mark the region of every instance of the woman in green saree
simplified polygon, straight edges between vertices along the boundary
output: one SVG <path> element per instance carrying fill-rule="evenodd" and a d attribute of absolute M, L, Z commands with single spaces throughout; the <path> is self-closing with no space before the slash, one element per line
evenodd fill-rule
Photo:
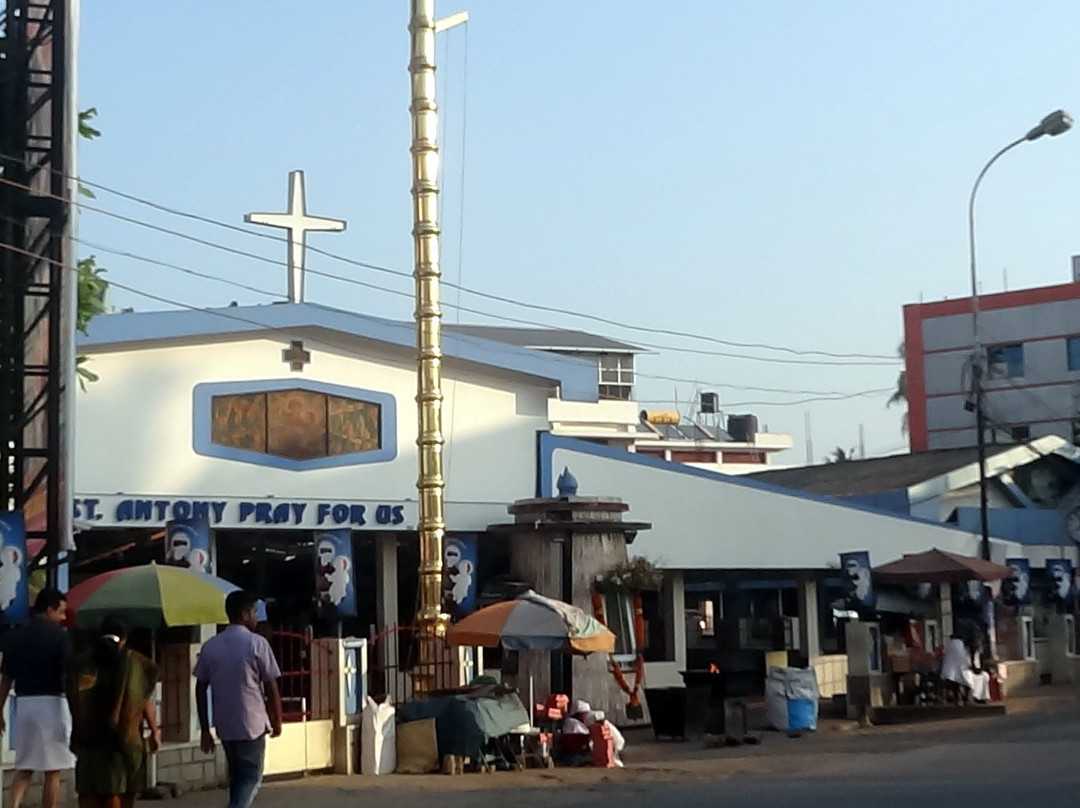
<path fill-rule="evenodd" d="M 102 624 L 100 635 L 91 650 L 74 659 L 69 677 L 68 694 L 73 720 L 71 747 L 76 756 L 76 787 L 79 808 L 129 808 L 146 786 L 147 750 L 142 731 L 145 723 L 150 729 L 149 752 L 155 753 L 161 744 L 152 697 L 158 677 L 157 667 L 149 659 L 126 647 L 127 630 L 119 620 L 109 617 Z"/>

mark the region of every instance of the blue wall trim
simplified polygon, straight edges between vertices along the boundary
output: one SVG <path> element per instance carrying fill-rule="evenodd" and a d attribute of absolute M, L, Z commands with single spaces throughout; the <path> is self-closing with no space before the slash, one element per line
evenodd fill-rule
<path fill-rule="evenodd" d="M 79 335 L 77 341 L 80 349 L 180 339 L 200 338 L 274 330 L 289 330 L 301 328 L 319 328 L 414 350 L 416 337 L 414 324 L 345 311 L 313 303 L 299 303 L 212 309 L 149 312 L 102 315 L 91 321 L 88 335 Z M 443 333 L 443 350 L 447 357 L 549 380 L 560 385 L 562 400 L 596 401 L 598 397 L 598 378 L 595 363 L 464 335 Z"/>
<path fill-rule="evenodd" d="M 558 449 L 566 449 L 585 454 L 658 469 L 671 473 L 711 480 L 723 484 L 748 488 L 769 493 L 871 513 L 876 515 L 933 525 L 969 534 L 973 531 L 964 530 L 958 526 L 858 503 L 784 487 L 740 476 L 728 475 L 629 452 L 624 449 L 601 445 L 573 438 L 553 435 L 545 432 L 540 435 L 538 455 L 538 466 L 539 476 L 537 489 L 540 497 L 553 497 L 553 454 Z M 586 480 L 582 494 L 617 495 L 616 491 L 597 492 Z"/>
<path fill-rule="evenodd" d="M 991 536 L 1030 546 L 1061 546 L 1072 547 L 1075 543 L 1066 536 L 1064 516 L 1060 511 L 1047 509 L 1027 508 L 1007 509 L 991 508 L 988 513 L 988 526 Z M 979 508 L 964 506 L 956 509 L 957 525 L 973 532 L 980 532 L 981 518 Z"/>
<path fill-rule="evenodd" d="M 396 401 L 392 395 L 361 389 L 294 378 L 277 380 L 205 383 L 196 385 L 193 391 L 193 448 L 197 454 L 267 467 L 298 471 L 343 467 L 392 461 L 397 455 Z M 306 460 L 299 460 L 269 455 L 254 451 L 218 445 L 211 441 L 211 400 L 216 396 L 298 389 L 372 402 L 381 406 L 380 431 L 381 449 Z"/>

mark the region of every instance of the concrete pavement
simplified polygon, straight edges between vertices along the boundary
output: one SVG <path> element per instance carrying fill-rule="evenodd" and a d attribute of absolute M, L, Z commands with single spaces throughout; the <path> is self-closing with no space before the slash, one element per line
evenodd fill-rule
<path fill-rule="evenodd" d="M 305 803 L 327 808 L 363 803 L 365 807 L 420 808 L 465 804 L 471 808 L 592 805 L 617 800 L 622 808 L 662 808 L 699 804 L 774 806 L 797 804 L 839 806 L 898 806 L 977 805 L 993 807 L 1075 794 L 1080 786 L 1080 768 L 1074 764 L 1080 745 L 1080 704 L 1072 692 L 1054 690 L 1014 701 L 1013 714 L 1005 718 L 975 719 L 907 727 L 855 728 L 848 722 L 825 722 L 818 733 L 794 739 L 779 733 L 765 733 L 761 746 L 703 750 L 700 744 L 653 743 L 644 735 L 630 738 L 626 770 L 564 770 L 457 776 L 393 776 L 374 778 L 321 776 L 266 785 L 256 802 L 257 808 L 289 808 Z M 190 795 L 172 803 L 175 808 L 219 808 L 227 802 L 222 791 Z"/>

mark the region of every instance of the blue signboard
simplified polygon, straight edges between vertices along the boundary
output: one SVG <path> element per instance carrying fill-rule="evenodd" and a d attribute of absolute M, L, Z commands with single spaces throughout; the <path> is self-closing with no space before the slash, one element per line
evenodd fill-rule
<path fill-rule="evenodd" d="M 1006 564 L 1012 569 L 1012 577 L 1002 582 L 1002 599 L 1005 604 L 1014 606 L 1031 604 L 1030 581 L 1030 561 L 1025 558 L 1011 558 L 1006 560 Z"/>
<path fill-rule="evenodd" d="M 1048 559 L 1045 564 L 1050 582 L 1050 594 L 1052 599 L 1063 605 L 1071 604 L 1073 597 L 1073 566 L 1071 561 L 1066 559 Z"/>
<path fill-rule="evenodd" d="M 478 582 L 477 578 L 478 562 L 478 543 L 477 536 L 473 534 L 460 534 L 447 537 L 444 542 L 443 597 L 443 610 L 454 620 L 471 614 L 477 608 Z"/>
<path fill-rule="evenodd" d="M 856 611 L 863 609 L 872 609 L 875 604 L 875 595 L 871 578 L 869 551 L 855 551 L 840 554 L 841 572 L 844 585 L 845 599 L 849 608 Z"/>
<path fill-rule="evenodd" d="M 316 554 L 316 594 L 321 613 L 329 617 L 355 616 L 357 608 L 351 537 L 351 532 L 348 528 L 328 531 L 318 531 L 314 534 Z"/>
<path fill-rule="evenodd" d="M 29 618 L 29 596 L 26 566 L 26 534 L 25 523 L 22 513 L 4 512 L 0 514 L 0 612 L 7 623 L 17 623 Z"/>
<path fill-rule="evenodd" d="M 210 538 L 210 529 L 208 521 L 202 517 L 167 521 L 165 532 L 165 564 L 182 567 L 204 573 L 211 573 Z"/>

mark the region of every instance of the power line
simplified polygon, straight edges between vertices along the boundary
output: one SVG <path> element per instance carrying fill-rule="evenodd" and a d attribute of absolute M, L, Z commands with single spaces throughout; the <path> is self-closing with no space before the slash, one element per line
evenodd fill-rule
<path fill-rule="evenodd" d="M 444 286 L 484 299 L 511 305 L 595 322 L 625 330 L 698 340 L 729 347 L 775 351 L 796 356 L 818 356 L 835 359 L 880 360 L 874 364 L 895 366 L 898 360 L 894 355 L 859 353 L 846 353 L 793 348 L 765 343 L 733 341 L 691 332 L 632 324 L 598 315 L 534 303 L 478 290 L 444 280 Z M 208 217 L 174 208 L 93 182 L 76 178 L 85 185 L 162 212 L 246 235 L 273 240 L 278 243 L 287 243 L 287 239 L 268 233 L 254 231 Z M 210 241 L 74 200 L 72 204 L 86 210 L 224 251 L 278 265 L 286 263 Z M 353 266 L 411 279 L 411 273 L 372 263 L 358 260 L 309 245 L 309 251 Z M 354 279 L 314 270 L 307 270 L 312 274 L 352 283 Z M 760 361 L 771 361 L 767 358 L 717 353 L 716 355 Z M 1 182 L 30 191 L 28 187 L 0 177 Z M 492 317 L 497 316 L 460 306 L 460 310 Z M 674 348 L 645 344 L 641 346 L 668 350 L 680 350 Z M 0 159 L 13 159 L 0 153 Z M 872 364 L 858 362 L 851 364 Z"/>
<path fill-rule="evenodd" d="M 786 365 L 848 367 L 891 367 L 896 365 L 896 359 L 887 362 L 866 360 L 788 359 L 773 357 L 763 357 L 708 349 L 643 342 L 638 342 L 638 346 L 657 350 Z M 286 262 L 224 245 L 83 203 L 72 202 L 81 208 L 158 232 L 170 235 L 202 245 L 276 266 L 288 266 Z M 549 323 L 497 314 L 478 309 L 444 302 L 442 306 L 488 318 L 547 330 L 551 328 Z M 411 298 L 413 294 L 348 277 L 309 268 L 305 268 L 307 273 L 398 296 Z M 0 183 L 26 189 L 24 185 L 0 177 Z M 536 310 L 563 313 L 554 307 L 536 306 Z M 595 318 L 605 322 L 615 322 L 600 318 Z"/>
<path fill-rule="evenodd" d="M 698 385 L 702 387 L 711 387 L 744 391 L 769 392 L 807 395 L 836 396 L 848 395 L 848 391 L 799 389 L 767 387 L 706 381 L 697 378 L 693 379 L 635 371 L 636 377 Z"/>
<path fill-rule="evenodd" d="M 728 403 L 723 402 L 723 409 L 727 410 L 758 406 L 782 407 L 787 406 L 798 406 L 813 403 L 841 401 L 859 398 L 891 392 L 892 388 L 875 388 L 834 396 L 816 396 L 793 401 L 748 401 Z M 637 400 L 638 403 L 656 403 L 665 404 L 671 402 L 656 400 Z"/>
<path fill-rule="evenodd" d="M 121 283 L 110 281 L 110 285 L 151 300 L 256 326 L 263 330 L 292 336 L 296 329 L 271 326 L 264 322 L 218 310 L 205 308 L 188 304 L 158 295 Z M 726 405 L 731 408 L 758 406 L 797 406 L 809 403 L 837 401 L 887 393 L 892 388 L 877 388 L 834 397 L 817 397 L 788 402 L 762 401 L 739 402 Z M 65 266 L 62 262 L 51 259 L 43 255 L 0 241 L 0 248 L 57 266 L 77 274 L 77 268 Z M 308 339 L 308 344 L 327 347 L 337 350 L 344 347 L 316 339 Z"/>
<path fill-rule="evenodd" d="M 196 277 L 218 282 L 273 298 L 279 297 L 277 293 L 222 277 L 198 271 L 175 263 L 163 261 L 73 237 L 73 241 L 94 250 L 105 253 L 140 261 L 147 264 L 177 271 Z M 796 395 L 813 395 L 831 398 L 855 395 L 846 391 L 828 391 L 755 386 L 693 380 L 663 375 L 636 372 L 636 377 L 670 381 L 692 383 L 728 389 L 744 391 L 769 392 Z M 401 296 L 411 298 L 411 293 L 397 292 Z M 11 217 L 0 216 L 0 219 L 15 222 Z M 859 396 L 868 391 L 858 391 Z M 118 288 L 127 289 L 119 285 Z"/>
<path fill-rule="evenodd" d="M 186 309 L 256 326 L 264 331 L 280 333 L 290 337 L 295 333 L 296 329 L 271 326 L 264 322 L 233 314 L 218 309 L 209 309 L 184 303 L 121 283 L 110 281 L 110 285 L 128 292 L 151 300 Z M 796 406 L 809 403 L 835 401 L 861 397 L 889 392 L 892 388 L 880 388 L 858 392 L 836 397 L 818 397 L 789 402 L 761 401 L 739 402 L 726 405 L 731 408 L 758 406 Z M 77 268 L 65 266 L 63 263 L 34 252 L 0 241 L 0 248 L 57 266 L 77 274 Z M 317 339 L 306 339 L 309 345 L 341 350 L 343 346 Z"/>
<path fill-rule="evenodd" d="M 72 238 L 73 241 L 94 250 L 105 253 L 140 261 L 147 264 L 177 271 L 196 277 L 221 283 L 274 298 L 279 296 L 274 292 L 215 275 L 198 271 L 175 263 L 162 261 L 138 254 L 77 238 Z M 816 395 L 831 398 L 853 395 L 844 391 L 824 391 L 736 385 L 716 382 L 704 382 L 663 375 L 637 372 L 637 377 L 680 382 L 685 382 L 745 391 L 772 392 L 786 394 L 797 394 Z M 179 302 L 151 296 L 136 289 L 133 293 L 179 306 L 186 305 Z M 0 219 L 18 224 L 18 220 L 11 217 L 0 215 Z M 131 288 L 119 284 L 112 284 L 128 292 Z M 401 292 L 394 292 L 404 297 L 412 297 L 411 293 Z M 207 309 L 196 307 L 200 311 L 210 311 Z M 257 323 L 257 321 L 245 320 L 245 322 Z M 860 396 L 867 391 L 859 391 Z"/>

